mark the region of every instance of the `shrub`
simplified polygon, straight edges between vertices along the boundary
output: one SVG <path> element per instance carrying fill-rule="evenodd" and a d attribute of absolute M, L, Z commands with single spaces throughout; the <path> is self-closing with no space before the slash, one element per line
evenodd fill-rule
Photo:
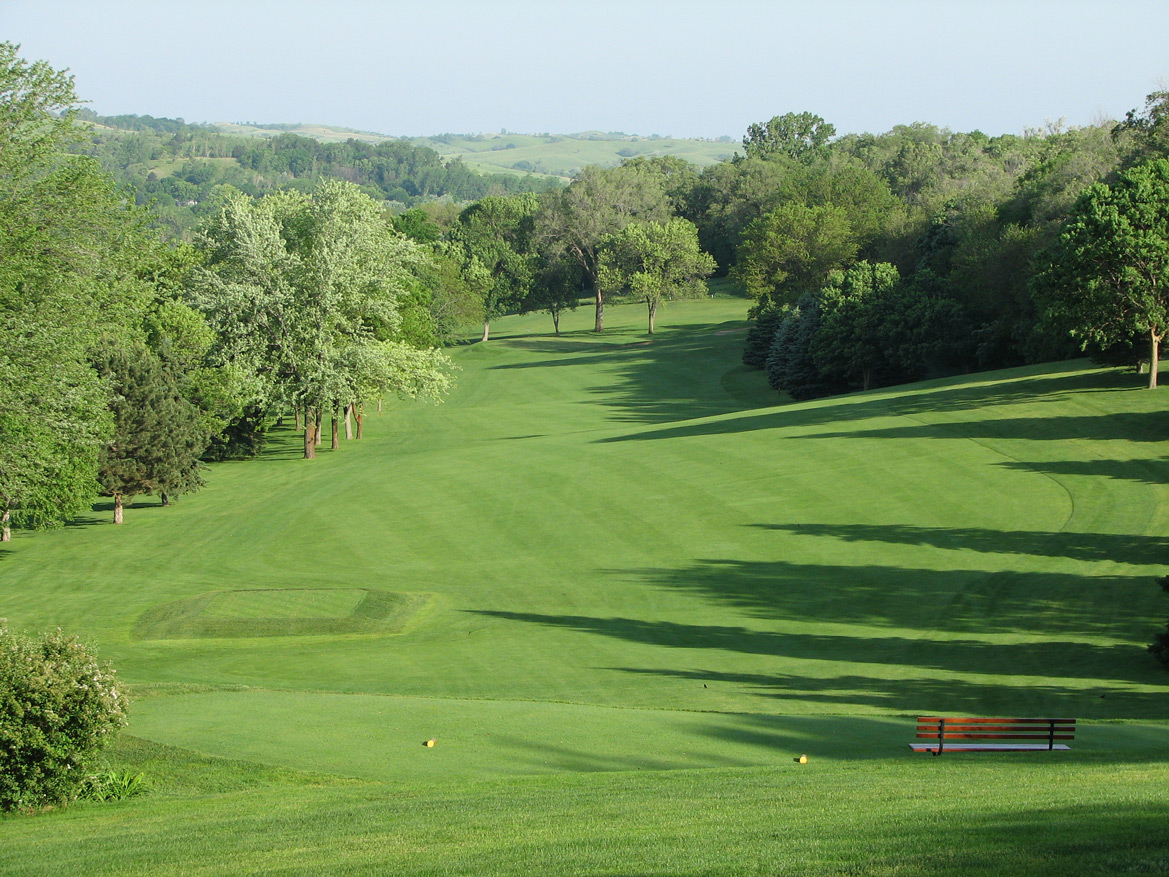
<path fill-rule="evenodd" d="M 72 801 L 82 791 L 98 754 L 126 720 L 126 701 L 112 669 L 98 661 L 78 639 L 56 631 L 35 639 L 11 634 L 0 618 L 0 810 L 31 809 Z"/>
<path fill-rule="evenodd" d="M 88 776 L 80 791 L 80 797 L 101 802 L 121 800 L 137 796 L 145 790 L 145 776 L 141 773 L 132 773 L 128 771 L 103 770 Z"/>

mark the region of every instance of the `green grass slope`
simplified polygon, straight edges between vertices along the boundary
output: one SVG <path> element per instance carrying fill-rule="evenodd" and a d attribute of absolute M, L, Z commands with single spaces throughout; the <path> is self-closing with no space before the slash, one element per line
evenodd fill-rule
<path fill-rule="evenodd" d="M 518 134 L 446 135 L 411 139 L 414 145 L 430 147 L 445 157 L 459 157 L 466 164 L 483 172 L 539 173 L 567 178 L 584 166 L 614 167 L 627 158 L 640 157 L 675 156 L 702 167 L 729 159 L 741 145 L 736 141 L 696 139 L 583 132 L 564 135 L 524 135 Z"/>
<path fill-rule="evenodd" d="M 726 138 L 719 140 L 631 135 L 591 131 L 568 134 L 447 134 L 409 138 L 413 145 L 431 148 L 445 158 L 459 158 L 468 166 L 485 173 L 533 174 L 567 178 L 583 167 L 590 165 L 612 167 L 631 157 L 675 156 L 703 167 L 728 159 L 741 147 L 738 141 Z M 399 137 L 330 126 L 309 124 L 259 125 L 220 123 L 213 128 L 226 135 L 271 138 L 287 132 L 327 142 L 337 142 L 352 139 L 375 144 Z M 159 176 L 168 171 L 168 166 L 162 166 Z"/>
<path fill-rule="evenodd" d="M 0 822 L 0 872 L 34 873 L 47 862 L 92 873 L 218 873 L 229 856 L 240 873 L 316 873 L 332 861 L 355 873 L 746 873 L 803 872 L 919 873 L 956 868 L 974 873 L 1164 872 L 1168 677 L 1143 649 L 1169 613 L 1153 577 L 1165 574 L 1169 411 L 1135 376 L 1073 364 L 961 378 L 787 405 L 740 365 L 744 302 L 722 297 L 668 305 L 652 338 L 638 306 L 608 307 L 606 334 L 592 335 L 589 311 L 567 315 L 557 338 L 546 315 L 500 320 L 492 341 L 458 348 L 459 388 L 442 407 L 394 403 L 367 419 L 367 437 L 305 462 L 287 430 L 260 460 L 215 466 L 203 491 L 165 508 L 146 498 L 115 528 L 106 509 L 60 533 L 22 534 L 0 553 L 0 604 L 13 629 L 65 628 L 92 638 L 135 691 L 130 728 L 112 759 L 155 778 L 149 798 Z M 1071 754 L 928 758 L 907 752 L 917 712 L 1073 715 L 1085 721 Z M 960 843 L 946 829 L 953 819 L 970 824 Z"/>

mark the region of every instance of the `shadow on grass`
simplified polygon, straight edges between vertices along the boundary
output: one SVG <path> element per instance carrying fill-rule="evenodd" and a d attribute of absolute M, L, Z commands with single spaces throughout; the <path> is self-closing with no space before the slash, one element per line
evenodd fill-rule
<path fill-rule="evenodd" d="M 1087 561 L 1108 561 L 1131 564 L 1169 564 L 1169 537 L 1069 532 L 1025 531 L 1006 531 L 977 528 L 934 528 L 903 525 L 830 525 L 800 523 L 796 524 L 758 524 L 753 527 L 805 536 L 831 537 L 846 542 L 868 542 L 891 543 L 990 553 L 1056 557 Z"/>
<path fill-rule="evenodd" d="M 124 509 L 127 514 L 152 509 L 160 509 L 165 507 L 160 498 L 155 497 L 147 498 L 140 496 L 131 501 L 124 503 Z M 110 500 L 95 503 L 92 507 L 93 512 L 107 513 L 111 514 L 110 521 L 115 507 L 114 501 Z M 178 499 L 174 496 L 172 503 Z"/>
<path fill-rule="evenodd" d="M 1118 371 L 1089 370 L 1002 381 L 989 380 L 985 383 L 915 387 L 898 394 L 895 389 L 839 397 L 838 401 L 778 407 L 761 414 L 751 414 L 705 423 L 693 423 L 602 439 L 601 443 L 743 433 L 760 430 L 786 428 L 794 429 L 880 418 L 981 410 L 996 406 L 1020 403 L 1045 404 L 1061 401 L 1065 395 L 1092 392 L 1114 392 L 1130 388 L 1130 376 Z M 1124 439 L 1140 441 L 1160 441 L 1169 435 L 1169 411 L 1158 412 L 1059 417 L 979 418 L 975 420 L 874 429 L 801 434 L 800 438 L 921 438 L 1007 438 L 1030 439 L 1069 438 Z"/>
<path fill-rule="evenodd" d="M 500 370 L 577 366 L 604 372 L 605 383 L 589 388 L 596 403 L 618 410 L 617 420 L 642 423 L 666 422 L 699 418 L 775 404 L 774 393 L 749 391 L 723 379 L 726 374 L 740 370 L 742 337 L 727 330 L 741 325 L 737 322 L 690 325 L 673 329 L 667 328 L 650 337 L 643 332 L 623 332 L 619 340 L 589 341 L 560 338 L 519 338 L 505 342 L 509 347 L 539 356 L 533 360 L 492 366 Z M 711 362 L 725 362 L 725 368 L 711 368 Z"/>
<path fill-rule="evenodd" d="M 1169 435 L 1169 411 L 1151 411 L 1092 415 L 1006 418 L 1002 419 L 981 418 L 974 420 L 875 429 L 817 433 L 800 437 L 805 438 L 875 438 L 908 439 L 930 438 L 1064 440 L 1163 442 Z"/>
<path fill-rule="evenodd" d="M 1150 576 L 1086 575 L 1052 572 L 989 571 L 981 569 L 929 569 L 893 566 L 810 564 L 776 561 L 701 560 L 681 569 L 639 569 L 620 573 L 636 582 L 673 591 L 689 592 L 711 603 L 729 605 L 755 618 L 915 629 L 955 634 L 1067 635 L 1069 639 L 1096 636 L 1126 641 L 1134 634 L 1130 607 L 1145 602 L 1153 591 Z"/>
<path fill-rule="evenodd" d="M 979 640 L 900 636 L 873 636 L 761 631 L 732 626 L 695 625 L 665 621 L 650 621 L 618 617 L 562 616 L 487 610 L 476 613 L 502 619 L 564 628 L 656 646 L 724 651 L 761 656 L 848 663 L 899 666 L 913 668 L 1037 678 L 1104 678 L 1117 682 L 1148 681 L 1154 672 L 1153 659 L 1134 646 L 1089 644 L 1072 640 L 1017 643 L 993 643 Z M 885 680 L 894 690 L 918 698 L 920 678 Z M 829 691 L 840 690 L 837 679 L 806 680 Z M 939 694 L 947 690 L 953 683 L 937 681 Z M 857 703 L 852 694 L 833 702 Z M 878 698 L 871 705 L 894 706 Z M 912 702 L 895 706 L 912 710 Z M 1029 681 L 1026 690 L 1032 693 L 1036 690 Z"/>
<path fill-rule="evenodd" d="M 1169 483 L 1169 456 L 1146 459 L 1122 460 L 1056 461 L 1006 461 L 995 464 L 1004 468 L 1042 472 L 1053 475 L 1096 477 L 1158 485 Z"/>
<path fill-rule="evenodd" d="M 950 805 L 937 818 L 916 820 L 909 824 L 895 816 L 857 821 L 851 842 L 865 851 L 864 873 L 943 874 L 1111 875 L 1124 874 L 1163 875 L 1169 873 L 1169 805 L 1163 799 L 1121 804 L 1118 800 L 1078 803 L 1056 795 L 1052 801 L 1012 804 L 994 793 L 993 803 Z"/>
<path fill-rule="evenodd" d="M 1163 715 L 1165 693 L 1120 691 L 1110 685 L 1071 689 L 1054 683 L 1005 686 L 999 681 L 985 683 L 924 678 L 898 679 L 875 674 L 817 677 L 789 674 L 740 673 L 698 669 L 610 667 L 612 671 L 634 675 L 687 680 L 716 691 L 721 686 L 750 689 L 758 696 L 784 703 L 815 704 L 825 712 L 846 711 L 862 707 L 912 714 L 991 715 L 1024 715 L 1055 714 L 1094 719 L 1143 719 Z M 1157 748 L 1155 759 L 1164 761 L 1167 755 L 1166 729 L 1162 727 L 1145 744 L 1149 749 Z M 901 730 L 899 744 L 912 742 L 912 733 Z M 839 721 L 858 721 L 850 716 Z"/>

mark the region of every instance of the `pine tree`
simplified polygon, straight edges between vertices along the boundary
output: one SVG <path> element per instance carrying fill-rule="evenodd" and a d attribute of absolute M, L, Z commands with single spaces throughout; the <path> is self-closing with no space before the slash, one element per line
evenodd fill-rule
<path fill-rule="evenodd" d="M 209 437 L 197 407 L 183 397 L 172 374 L 155 355 L 143 346 L 123 347 L 106 344 L 94 356 L 95 369 L 108 382 L 111 393 L 110 409 L 114 420 L 114 436 L 100 454 L 98 479 L 102 495 L 114 497 L 114 523 L 122 523 L 124 498 L 160 492 L 166 505 L 170 495 L 194 492 L 202 485 L 199 458 L 208 445 Z"/>

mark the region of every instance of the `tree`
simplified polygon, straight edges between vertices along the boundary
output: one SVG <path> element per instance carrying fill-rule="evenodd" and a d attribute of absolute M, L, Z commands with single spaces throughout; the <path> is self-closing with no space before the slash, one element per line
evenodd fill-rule
<path fill-rule="evenodd" d="M 466 262 L 462 248 L 450 242 L 440 241 L 430 245 L 427 259 L 413 266 L 416 289 L 399 303 L 402 316 L 401 339 L 418 348 L 450 345 L 456 341 L 465 329 L 485 322 L 484 296 L 491 279 L 481 264 Z M 424 325 L 429 329 L 417 331 Z"/>
<path fill-rule="evenodd" d="M 20 46 L 10 42 L 0 42 L 0 175 L 10 186 L 15 181 L 23 181 L 37 178 L 51 165 L 66 143 L 75 137 L 74 121 L 78 102 L 72 78 L 66 71 L 56 71 L 45 61 L 29 63 L 19 57 Z"/>
<path fill-rule="evenodd" d="M 821 325 L 822 314 L 818 295 L 806 292 L 796 304 L 783 306 L 781 319 L 766 361 L 766 370 L 769 383 L 774 389 L 788 393 L 793 399 L 802 400 L 840 392 L 846 388 L 844 382 L 834 376 L 827 375 L 816 365 L 813 354 L 813 346 Z"/>
<path fill-rule="evenodd" d="M 1127 112 L 1125 120 L 1116 125 L 1112 130 L 1113 140 L 1121 140 L 1127 133 L 1135 143 L 1134 157 L 1138 160 L 1169 156 L 1169 91 L 1161 90 L 1147 95 L 1144 113 L 1139 113 L 1134 109 Z"/>
<path fill-rule="evenodd" d="M 491 320 L 519 307 L 531 288 L 534 268 L 533 239 L 534 215 L 539 203 L 533 194 L 507 197 L 491 196 L 481 199 L 465 209 L 449 233 L 451 241 L 462 247 L 466 263 L 476 262 L 489 274 L 490 282 L 485 290 L 483 342 L 488 340 Z"/>
<path fill-rule="evenodd" d="M 858 247 L 857 240 L 843 210 L 835 207 L 809 207 L 798 204 L 787 204 L 751 223 L 744 231 L 738 262 L 733 275 L 757 301 L 757 308 L 769 301 L 780 304 L 793 302 L 804 292 L 817 290 L 822 286 L 829 272 L 850 262 L 855 258 Z"/>
<path fill-rule="evenodd" d="M 786 305 L 781 306 L 768 302 L 760 306 L 755 318 L 749 324 L 742 360 L 744 364 L 753 368 L 762 369 L 766 367 L 768 357 L 777 332 L 784 318 Z"/>
<path fill-rule="evenodd" d="M 830 272 L 827 285 L 819 293 L 821 321 L 812 344 L 812 355 L 817 368 L 822 372 L 850 382 L 859 380 L 864 391 L 871 388 L 875 376 L 885 364 L 885 356 L 879 335 L 879 328 L 889 295 L 900 279 L 896 268 L 890 264 L 861 261 L 845 269 Z"/>
<path fill-rule="evenodd" d="M 774 155 L 783 156 L 800 161 L 808 161 L 824 155 L 828 143 L 836 133 L 835 127 L 817 115 L 809 112 L 791 113 L 774 117 L 765 124 L 751 124 L 742 142 L 747 157 L 767 158 Z"/>
<path fill-rule="evenodd" d="M 108 382 L 114 427 L 112 439 L 103 447 L 99 455 L 98 478 L 102 494 L 114 499 L 114 524 L 123 523 L 124 498 L 159 492 L 165 496 L 195 492 L 202 485 L 200 457 L 211 439 L 199 410 L 183 396 L 173 375 L 145 345 L 126 348 L 106 343 L 94 353 L 96 371 Z"/>
<path fill-rule="evenodd" d="M 0 619 L 0 810 L 30 809 L 65 804 L 77 797 L 100 752 L 126 722 L 127 701 L 112 669 L 96 660 L 91 650 L 59 630 L 37 639 L 13 635 Z"/>
<path fill-rule="evenodd" d="M 76 100 L 71 77 L 41 62 L 25 63 L 12 43 L 0 43 L 0 539 L 10 539 L 10 526 L 43 527 L 58 524 L 86 509 L 95 495 L 98 447 L 109 437 L 110 419 L 105 409 L 105 390 L 88 364 L 87 350 L 98 337 L 139 338 L 142 314 L 154 296 L 151 273 L 166 251 L 147 227 L 147 219 L 91 158 L 67 154 L 64 149 L 80 135 L 73 122 Z"/>
<path fill-rule="evenodd" d="M 564 311 L 576 309 L 585 290 L 584 272 L 581 265 L 562 254 L 548 259 L 537 259 L 536 274 L 528 295 L 521 304 L 522 312 L 543 311 L 549 313 L 553 320 L 555 334 L 560 335 L 560 319 Z"/>
<path fill-rule="evenodd" d="M 664 223 L 631 222 L 619 231 L 603 238 L 599 250 L 598 284 L 607 291 L 644 301 L 648 310 L 648 333 L 653 334 L 657 309 L 663 300 L 700 297 L 706 293 L 705 281 L 715 270 L 714 258 L 700 250 L 696 227 L 685 219 L 674 219 Z"/>
<path fill-rule="evenodd" d="M 563 190 L 546 194 L 535 222 L 540 249 L 554 255 L 561 251 L 579 263 L 594 294 L 596 311 L 594 331 L 603 332 L 604 289 L 598 284 L 598 249 L 604 236 L 617 232 L 631 221 L 665 221 L 671 217 L 670 205 L 662 185 L 663 175 L 641 163 L 604 170 L 594 166 L 583 168 L 570 185 Z"/>
<path fill-rule="evenodd" d="M 1061 233 L 1058 246 L 1038 282 L 1041 294 L 1047 298 L 1051 318 L 1066 326 L 1084 347 L 1093 343 L 1105 348 L 1138 332 L 1148 341 L 1149 389 L 1157 387 L 1160 344 L 1169 326 L 1169 159 L 1158 159 L 1122 172 L 1113 186 L 1096 182 L 1078 199 Z"/>
<path fill-rule="evenodd" d="M 217 332 L 217 361 L 237 363 L 257 379 L 265 406 L 283 402 L 303 414 L 305 458 L 313 458 L 326 412 L 333 415 L 333 447 L 338 445 L 337 424 L 344 410 L 358 410 L 365 401 L 386 390 L 411 395 L 441 394 L 449 385 L 450 360 L 435 350 L 419 350 L 402 337 L 400 302 L 415 293 L 422 269 L 429 261 L 425 248 L 389 229 L 378 205 L 351 184 L 325 180 L 311 194 L 275 193 L 255 202 L 238 192 L 202 228 L 196 244 L 206 255 L 207 265 L 192 274 L 191 299 Z"/>
<path fill-rule="evenodd" d="M 712 255 L 723 269 L 731 269 L 737 258 L 737 250 L 745 227 L 788 201 L 800 200 L 792 197 L 790 187 L 797 170 L 797 162 L 776 156 L 769 159 L 748 158 L 730 162 L 721 162 L 705 168 L 693 190 L 687 216 L 699 226 L 699 237 L 704 249 Z"/>
<path fill-rule="evenodd" d="M 87 510 L 98 490 L 95 476 L 99 450 L 111 427 L 103 386 L 91 368 L 75 359 L 77 353 L 73 338 L 52 326 L 9 322 L 0 333 L 0 433 L 0 541 L 10 541 L 12 526 L 37 529 L 56 525 Z"/>

